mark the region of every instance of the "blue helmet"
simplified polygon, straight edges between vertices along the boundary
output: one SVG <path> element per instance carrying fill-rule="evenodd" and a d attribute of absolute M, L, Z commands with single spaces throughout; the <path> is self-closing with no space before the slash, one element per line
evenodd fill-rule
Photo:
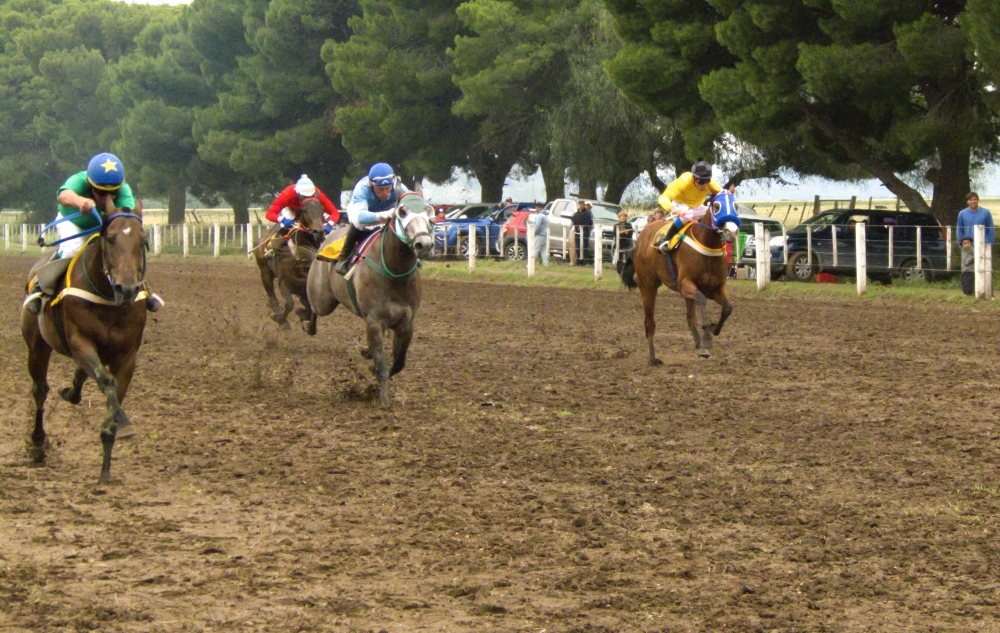
<path fill-rule="evenodd" d="M 370 183 L 374 186 L 392 185 L 395 178 L 392 167 L 386 163 L 376 163 L 370 168 L 368 175 Z"/>
<path fill-rule="evenodd" d="M 120 160 L 114 155 L 110 153 L 100 153 L 91 159 L 87 168 L 87 179 L 91 186 L 102 191 L 114 191 L 120 188 L 125 179 L 124 168 Z"/>

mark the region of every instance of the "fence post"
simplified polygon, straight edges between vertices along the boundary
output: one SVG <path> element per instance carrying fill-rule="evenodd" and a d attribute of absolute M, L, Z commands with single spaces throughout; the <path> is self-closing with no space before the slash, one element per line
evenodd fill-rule
<path fill-rule="evenodd" d="M 783 225 L 782 230 L 783 254 L 783 259 L 782 264 L 787 266 L 788 260 L 788 247 L 787 230 Z"/>
<path fill-rule="evenodd" d="M 246 241 L 246 249 L 248 257 L 252 254 L 253 244 L 253 225 L 248 222 L 245 229 Z"/>
<path fill-rule="evenodd" d="M 154 256 L 160 256 L 162 251 L 161 225 L 157 224 L 152 224 L 153 236 L 153 250 Z"/>
<path fill-rule="evenodd" d="M 763 246 L 765 243 L 765 234 L 763 222 L 754 222 L 756 277 L 756 284 L 759 291 L 766 288 L 770 280 L 770 276 L 767 272 L 766 267 L 765 250 Z M 769 256 L 769 249 L 767 253 Z"/>
<path fill-rule="evenodd" d="M 916 266 L 918 271 L 922 269 L 922 236 L 921 227 L 917 225 L 916 230 Z"/>
<path fill-rule="evenodd" d="M 986 259 L 985 236 L 985 225 L 977 225 L 972 228 L 974 228 L 974 259 L 975 281 L 975 294 L 976 298 L 982 298 L 986 296 Z"/>
<path fill-rule="evenodd" d="M 213 257 L 218 258 L 220 251 L 220 226 L 218 223 L 214 223 L 212 228 L 213 232 Z"/>
<path fill-rule="evenodd" d="M 562 258 L 565 263 L 567 256 L 567 228 L 565 225 L 561 225 L 562 231 Z"/>
<path fill-rule="evenodd" d="M 22 253 L 25 253 L 27 249 L 27 225 L 22 223 L 21 228 L 21 237 Z"/>
<path fill-rule="evenodd" d="M 595 281 L 599 281 L 602 275 L 603 261 L 603 228 L 599 225 L 594 225 L 592 229 L 594 244 L 594 275 Z"/>
<path fill-rule="evenodd" d="M 808 226 L 806 231 L 807 249 L 807 262 L 811 267 L 812 259 L 812 227 Z"/>
<path fill-rule="evenodd" d="M 866 225 L 860 222 L 855 225 L 856 237 L 856 265 L 857 291 L 859 295 L 864 294 L 867 286 L 866 237 Z"/>
<path fill-rule="evenodd" d="M 4 251 L 9 250 L 9 225 L 4 223 Z"/>
<path fill-rule="evenodd" d="M 818 215 L 820 212 L 821 203 L 819 195 L 815 195 L 814 200 L 814 211 L 813 215 Z M 800 218 L 800 224 L 801 222 L 801 216 Z"/>
<path fill-rule="evenodd" d="M 891 275 L 894 268 L 894 225 L 888 225 L 888 256 L 887 263 L 888 271 Z"/>
<path fill-rule="evenodd" d="M 184 222 L 181 226 L 182 257 L 187 257 L 188 253 L 188 223 Z"/>
<path fill-rule="evenodd" d="M 856 208 L 856 204 L 857 196 L 855 195 L 851 197 L 849 207 L 850 210 L 854 210 Z"/>
<path fill-rule="evenodd" d="M 528 277 L 533 277 L 535 272 L 535 244 L 536 238 L 533 223 L 529 222 L 527 224 L 527 252 L 526 256 L 527 264 L 527 273 Z"/>
<path fill-rule="evenodd" d="M 475 236 L 475 227 L 471 225 L 468 228 L 468 238 L 469 272 L 473 273 L 475 269 L 476 243 Z"/>
<path fill-rule="evenodd" d="M 831 225 L 832 247 L 832 265 L 835 269 L 838 265 L 838 260 L 837 237 L 837 225 Z"/>
<path fill-rule="evenodd" d="M 951 225 L 945 227 L 946 235 L 946 251 L 947 255 L 946 262 L 946 271 L 951 271 L 952 265 L 952 252 Z"/>

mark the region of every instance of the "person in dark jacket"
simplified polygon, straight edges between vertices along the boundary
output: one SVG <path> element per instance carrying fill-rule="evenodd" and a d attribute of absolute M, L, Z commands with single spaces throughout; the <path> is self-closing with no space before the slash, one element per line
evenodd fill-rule
<path fill-rule="evenodd" d="M 579 252 L 579 259 L 575 264 L 582 265 L 587 256 L 590 242 L 591 230 L 593 223 L 592 213 L 588 204 L 581 200 L 578 203 L 578 210 L 572 217 L 572 222 L 574 229 L 574 234 Z"/>

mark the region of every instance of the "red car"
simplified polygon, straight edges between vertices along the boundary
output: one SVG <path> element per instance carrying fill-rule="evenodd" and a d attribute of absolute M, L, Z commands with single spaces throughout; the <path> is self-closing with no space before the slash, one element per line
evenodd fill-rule
<path fill-rule="evenodd" d="M 525 209 L 521 210 L 512 210 L 510 217 L 503 225 L 499 239 L 499 249 L 504 259 L 517 260 L 525 260 L 527 253 L 527 224 L 530 217 L 534 213 L 533 209 Z"/>

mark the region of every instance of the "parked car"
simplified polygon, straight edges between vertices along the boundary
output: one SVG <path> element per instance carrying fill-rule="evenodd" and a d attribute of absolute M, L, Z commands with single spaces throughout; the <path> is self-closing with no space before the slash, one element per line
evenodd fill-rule
<path fill-rule="evenodd" d="M 567 241 L 572 223 L 572 217 L 577 209 L 578 199 L 564 198 L 554 200 L 546 204 L 545 208 L 549 210 L 550 220 L 548 241 L 550 255 L 561 258 L 568 252 L 569 245 Z M 506 259 L 517 259 L 523 257 L 527 250 L 527 222 L 534 222 L 534 213 L 515 211 L 505 226 L 500 238 L 500 246 Z M 603 258 L 610 260 L 614 251 L 614 226 L 618 221 L 618 214 L 624 209 L 617 204 L 592 200 L 584 200 L 592 205 L 591 209 L 594 225 L 593 230 L 602 230 Z M 589 255 L 594 243 L 590 242 L 587 246 Z"/>
<path fill-rule="evenodd" d="M 485 217 L 497 209 L 499 205 L 492 203 L 472 203 L 470 204 L 456 205 L 447 210 L 445 215 L 446 220 L 459 219 L 468 219 Z"/>
<path fill-rule="evenodd" d="M 787 278 L 800 281 L 809 281 L 818 272 L 852 275 L 856 272 L 855 224 L 866 224 L 866 263 L 869 275 L 876 278 L 890 279 L 894 276 L 905 278 L 930 280 L 946 268 L 945 230 L 933 216 L 923 213 L 876 210 L 835 210 L 819 213 L 787 233 L 788 263 L 782 266 L 783 247 L 781 243 L 771 245 L 772 277 L 778 278 L 782 272 Z M 920 266 L 917 265 L 917 230 L 920 226 Z M 807 229 L 811 229 L 811 259 L 807 248 Z M 892 261 L 889 261 L 889 245 L 890 227 L 892 227 Z M 836 266 L 833 260 L 836 248 Z M 836 240 L 832 237 L 836 227 Z"/>
<path fill-rule="evenodd" d="M 737 251 L 740 255 L 738 265 L 748 269 L 747 276 L 753 278 L 756 271 L 756 249 L 755 224 L 760 223 L 764 225 L 764 229 L 770 234 L 769 246 L 781 247 L 783 243 L 783 233 L 784 227 L 782 223 L 771 218 L 757 215 L 752 207 L 741 207 L 739 211 L 741 222 L 741 228 L 737 240 Z M 778 270 L 772 269 L 772 277 L 776 279 L 785 271 L 783 266 Z"/>
<path fill-rule="evenodd" d="M 468 258 L 469 252 L 468 234 L 470 226 L 474 226 L 478 254 L 487 254 L 487 243 L 490 247 L 489 254 L 497 255 L 501 252 L 496 246 L 496 239 L 500 232 L 505 209 L 498 209 L 496 204 L 465 205 L 472 208 L 463 209 L 451 217 L 446 213 L 446 219 L 434 225 L 434 249 L 436 255 L 457 255 L 464 258 Z"/>

